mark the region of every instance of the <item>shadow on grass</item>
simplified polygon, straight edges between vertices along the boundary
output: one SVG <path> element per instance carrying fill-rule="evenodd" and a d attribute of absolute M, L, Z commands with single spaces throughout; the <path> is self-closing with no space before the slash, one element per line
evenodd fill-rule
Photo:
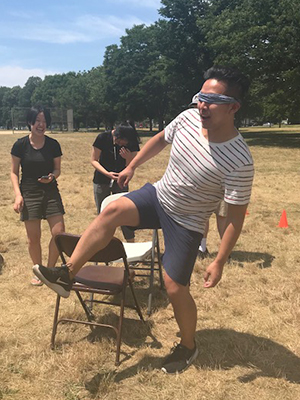
<path fill-rule="evenodd" d="M 230 256 L 231 256 L 231 261 L 235 261 L 239 263 L 239 266 L 244 267 L 243 263 L 246 262 L 253 263 L 257 263 L 260 269 L 261 268 L 262 269 L 271 267 L 272 263 L 272 261 L 276 258 L 269 253 L 253 252 L 237 251 L 233 251 Z"/>
<path fill-rule="evenodd" d="M 278 131 L 267 132 L 261 131 L 253 131 L 251 132 L 242 132 L 242 135 L 246 141 L 249 146 L 273 147 L 294 148 L 300 148 L 300 133 L 285 133 Z"/>
<path fill-rule="evenodd" d="M 196 340 L 199 350 L 199 354 L 194 364 L 199 370 L 228 370 L 238 366 L 249 369 L 249 373 L 238 377 L 238 381 L 242 383 L 247 383 L 252 381 L 259 377 L 279 378 L 284 379 L 291 383 L 300 384 L 300 358 L 285 347 L 269 339 L 251 334 L 239 332 L 229 329 L 207 329 L 196 332 Z M 91 380 L 85 383 L 86 389 L 92 394 L 97 394 L 102 383 L 108 380 L 118 383 L 135 375 L 141 370 L 148 371 L 160 369 L 163 357 L 149 357 L 147 356 L 134 365 L 118 372 L 119 370 L 96 374 Z"/>
<path fill-rule="evenodd" d="M 239 267 L 244 267 L 244 263 L 255 263 L 259 266 L 258 267 L 262 269 L 271 267 L 272 266 L 272 262 L 275 258 L 274 256 L 268 253 L 255 252 L 239 251 L 232 251 L 229 258 L 228 263 L 238 263 Z M 215 258 L 217 254 L 218 253 L 212 252 L 214 253 L 210 253 L 210 257 Z"/>
<path fill-rule="evenodd" d="M 282 378 L 292 383 L 300 383 L 300 358 L 285 347 L 269 339 L 251 334 L 238 332 L 230 329 L 208 329 L 199 331 L 196 333 L 196 340 L 200 349 L 195 365 L 202 369 L 222 369 L 227 370 L 238 366 L 248 368 L 253 371 L 248 374 L 239 377 L 238 380 L 245 383 L 250 382 L 261 376 L 277 378 Z"/>

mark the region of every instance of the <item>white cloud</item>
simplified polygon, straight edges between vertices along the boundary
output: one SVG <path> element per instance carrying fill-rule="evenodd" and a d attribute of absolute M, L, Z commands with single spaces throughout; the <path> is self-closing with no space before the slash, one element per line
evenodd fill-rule
<path fill-rule="evenodd" d="M 43 26 L 31 28 L 30 30 L 24 29 L 21 35 L 22 39 L 38 41 L 49 43 L 63 44 L 79 42 L 88 42 L 92 41 L 92 38 L 84 33 L 76 32 L 76 31 L 60 29 L 49 27 Z M 20 29 L 19 34 L 20 36 Z"/>
<path fill-rule="evenodd" d="M 23 87 L 29 77 L 34 76 L 38 76 L 43 79 L 46 75 L 53 75 L 59 72 L 45 70 L 36 68 L 30 69 L 23 68 L 18 66 L 11 66 L 0 66 L 0 86 L 6 86 L 8 87 L 19 86 Z"/>
<path fill-rule="evenodd" d="M 148 24 L 148 23 L 138 18 L 131 16 L 125 16 L 121 18 L 113 16 L 103 16 L 99 17 L 87 14 L 78 18 L 68 26 L 68 29 L 48 25 L 44 23 L 31 25 L 24 23 L 16 29 L 12 28 L 11 24 L 6 26 L 1 25 L 0 30 L 0 36 L 10 38 L 56 44 L 62 44 L 75 43 L 79 42 L 84 43 L 91 42 L 111 37 L 118 38 L 125 34 L 125 29 L 130 28 L 134 25 L 144 24 Z"/>
<path fill-rule="evenodd" d="M 100 39 L 106 37 L 119 37 L 125 34 L 125 29 L 130 28 L 134 25 L 146 24 L 145 22 L 138 18 L 129 16 L 122 18 L 117 17 L 113 16 L 107 16 L 106 18 L 89 15 L 86 15 L 79 18 L 76 22 L 76 24 L 80 29 L 85 30 L 87 35 L 90 35 L 90 38 L 94 40 Z"/>

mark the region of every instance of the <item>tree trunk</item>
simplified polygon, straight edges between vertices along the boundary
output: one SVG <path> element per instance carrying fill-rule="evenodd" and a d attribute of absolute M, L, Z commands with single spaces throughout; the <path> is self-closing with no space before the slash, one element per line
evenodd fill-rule
<path fill-rule="evenodd" d="M 149 118 L 149 131 L 152 132 L 153 130 L 153 122 L 152 118 Z"/>

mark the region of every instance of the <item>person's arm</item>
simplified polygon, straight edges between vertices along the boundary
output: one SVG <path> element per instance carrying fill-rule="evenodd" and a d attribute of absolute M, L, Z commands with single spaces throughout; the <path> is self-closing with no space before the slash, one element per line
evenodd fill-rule
<path fill-rule="evenodd" d="M 116 180 L 117 179 L 119 174 L 112 171 L 108 171 L 102 166 L 98 160 L 100 159 L 101 151 L 101 150 L 93 146 L 92 148 L 91 159 L 91 163 L 94 168 L 102 174 L 110 179 Z"/>
<path fill-rule="evenodd" d="M 228 204 L 228 212 L 226 220 L 225 228 L 218 253 L 215 259 L 207 268 L 204 277 L 205 282 L 203 287 L 207 288 L 214 287 L 220 280 L 222 276 L 223 268 L 228 258 L 240 235 L 242 228 L 247 208 L 248 205 L 241 205 L 243 206 Z"/>
<path fill-rule="evenodd" d="M 39 178 L 38 181 L 45 184 L 51 183 L 54 179 L 56 179 L 60 176 L 61 170 L 61 155 L 60 157 L 56 157 L 53 159 L 54 167 L 52 172 L 48 174 L 48 178 Z"/>
<path fill-rule="evenodd" d="M 15 200 L 14 205 L 13 207 L 15 212 L 19 213 L 23 210 L 24 202 L 23 197 L 20 190 L 19 181 L 19 175 L 20 165 L 21 159 L 18 157 L 12 155 L 11 174 L 11 179 L 15 196 Z"/>
<path fill-rule="evenodd" d="M 150 139 L 143 147 L 138 153 L 124 170 L 119 174 L 118 181 L 118 185 L 122 188 L 127 185 L 132 178 L 134 174 L 135 169 L 139 166 L 147 161 L 152 158 L 164 149 L 168 144 L 165 140 L 165 135 L 163 130 Z"/>

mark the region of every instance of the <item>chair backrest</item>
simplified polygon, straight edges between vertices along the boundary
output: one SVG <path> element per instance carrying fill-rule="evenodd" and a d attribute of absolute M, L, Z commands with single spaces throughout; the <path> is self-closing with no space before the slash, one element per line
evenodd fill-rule
<path fill-rule="evenodd" d="M 107 196 L 102 202 L 101 205 L 100 212 L 103 211 L 106 206 L 111 202 L 115 200 L 116 200 L 122 196 L 123 196 L 129 192 L 120 192 L 122 193 L 118 193 Z"/>
<path fill-rule="evenodd" d="M 88 261 L 99 262 L 104 262 L 106 263 L 117 260 L 121 258 L 125 260 L 126 258 L 126 253 L 123 245 L 121 241 L 117 238 L 113 237 L 110 243 L 103 249 L 99 251 L 91 257 L 90 257 Z M 81 236 L 68 233 L 60 233 L 55 236 L 55 242 L 59 252 L 61 258 L 64 263 L 66 263 L 65 255 L 69 257 L 71 256 Z"/>

